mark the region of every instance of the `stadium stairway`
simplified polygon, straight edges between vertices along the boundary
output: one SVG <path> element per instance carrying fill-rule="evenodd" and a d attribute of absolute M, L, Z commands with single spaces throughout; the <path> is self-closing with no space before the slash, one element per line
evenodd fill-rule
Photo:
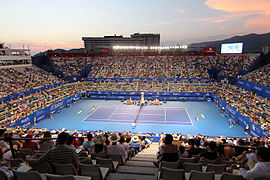
<path fill-rule="evenodd" d="M 153 162 L 156 158 L 156 154 L 158 147 L 158 143 L 154 143 L 148 148 L 143 150 L 130 160 L 127 161 L 124 166 L 119 166 L 116 173 L 112 173 L 105 179 L 110 180 L 117 180 L 115 179 L 122 180 L 156 180 L 157 178 L 158 173 L 158 169 L 154 166 Z"/>

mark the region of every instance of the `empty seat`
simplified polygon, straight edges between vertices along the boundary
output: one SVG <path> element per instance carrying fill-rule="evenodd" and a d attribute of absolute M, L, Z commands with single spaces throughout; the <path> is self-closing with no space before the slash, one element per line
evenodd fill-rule
<path fill-rule="evenodd" d="M 206 172 L 212 171 L 216 173 L 216 174 L 220 174 L 224 172 L 226 172 L 226 164 L 210 164 L 210 163 L 207 165 Z"/>
<path fill-rule="evenodd" d="M 87 164 L 93 164 L 92 160 L 90 158 L 86 157 L 81 157 L 79 158 L 80 162 L 80 163 Z"/>
<path fill-rule="evenodd" d="M 189 180 L 215 180 L 215 176 L 214 172 L 203 172 L 192 170 L 190 175 Z"/>
<path fill-rule="evenodd" d="M 96 159 L 97 157 L 102 158 L 106 158 L 109 156 L 105 153 L 92 153 L 91 155 L 91 159 Z"/>
<path fill-rule="evenodd" d="M 26 155 L 25 154 L 21 152 L 17 152 L 16 155 L 17 160 L 19 158 L 25 160 L 26 159 Z"/>
<path fill-rule="evenodd" d="M 86 151 L 82 151 L 79 153 L 79 157 L 88 157 L 88 155 Z"/>
<path fill-rule="evenodd" d="M 109 168 L 100 168 L 99 165 L 82 164 L 80 164 L 79 167 L 79 174 L 83 176 L 89 176 L 93 179 L 91 180 L 104 180 L 107 175 L 109 171 Z"/>
<path fill-rule="evenodd" d="M 185 162 L 184 164 L 184 168 L 185 172 L 190 172 L 191 170 L 202 171 L 202 164 L 200 163 L 191 163 Z"/>
<path fill-rule="evenodd" d="M 181 162 L 177 161 L 179 162 L 171 162 L 161 161 L 160 166 L 161 167 L 165 167 L 174 169 L 178 169 L 179 167 L 179 163 Z"/>
<path fill-rule="evenodd" d="M 108 157 L 112 159 L 114 161 L 118 161 L 119 165 L 122 165 L 126 162 L 123 162 L 122 156 L 119 154 L 108 154 Z"/>
<path fill-rule="evenodd" d="M 76 175 L 77 173 L 75 167 L 74 168 L 73 164 L 69 163 L 70 164 L 58 164 L 54 163 L 52 164 L 55 174 L 64 175 Z"/>
<path fill-rule="evenodd" d="M 117 161 L 113 161 L 113 160 L 109 158 L 106 159 L 102 158 L 98 158 L 97 156 L 96 161 L 96 163 L 102 167 L 104 167 L 109 168 L 109 172 L 115 172 L 118 166 L 118 162 Z"/>
<path fill-rule="evenodd" d="M 47 180 L 75 180 L 75 178 L 71 175 L 64 175 L 66 176 L 60 175 L 46 174 L 45 175 Z"/>
<path fill-rule="evenodd" d="M 147 162 L 140 161 L 136 161 L 130 160 L 126 162 L 125 165 L 126 166 L 130 166 L 145 167 L 151 167 L 155 168 L 155 164 L 154 166 L 153 162 L 151 162 L 145 161 Z"/>
<path fill-rule="evenodd" d="M 29 165 L 32 167 L 32 170 L 37 171 L 40 173 L 52 173 L 52 170 L 50 164 L 46 162 L 36 165 L 32 164 Z"/>
<path fill-rule="evenodd" d="M 174 169 L 165 167 L 161 167 L 159 178 L 159 179 L 168 180 L 185 180 L 185 173 L 183 169 Z"/>
<path fill-rule="evenodd" d="M 26 155 L 26 156 L 30 156 L 33 155 L 33 151 L 30 149 L 20 149 L 20 152 Z"/>
<path fill-rule="evenodd" d="M 180 161 L 179 159 L 180 163 L 180 168 L 183 168 L 185 162 L 194 163 L 196 162 L 196 158 L 194 157 L 190 158 L 186 158 L 180 157 Z"/>
<path fill-rule="evenodd" d="M 14 180 L 41 180 L 41 177 L 39 173 L 35 171 L 24 172 L 14 171 L 13 172 L 14 176 Z"/>
<path fill-rule="evenodd" d="M 148 175 L 157 176 L 158 172 L 158 169 L 156 168 L 147 167 L 143 167 L 127 166 L 119 166 L 118 170 L 117 168 L 117 173 L 132 174 Z"/>
<path fill-rule="evenodd" d="M 8 176 L 5 174 L 5 172 L 0 169 L 0 179 L 3 180 L 9 180 Z"/>
<path fill-rule="evenodd" d="M 240 175 L 236 175 L 228 173 L 223 172 L 221 176 L 221 179 L 219 180 L 244 180 L 244 178 Z"/>
<path fill-rule="evenodd" d="M 9 161 L 12 168 L 13 167 L 19 167 L 19 166 L 23 161 L 24 163 L 23 159 L 19 158 L 15 158 L 17 159 L 10 159 L 6 160 Z"/>
<path fill-rule="evenodd" d="M 117 173 L 110 173 L 108 177 L 107 176 L 106 180 L 157 180 L 157 177 L 152 175 L 145 175 L 133 174 Z"/>

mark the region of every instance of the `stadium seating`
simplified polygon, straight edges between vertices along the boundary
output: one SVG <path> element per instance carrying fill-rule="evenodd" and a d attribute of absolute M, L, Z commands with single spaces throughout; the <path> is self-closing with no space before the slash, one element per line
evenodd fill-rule
<path fill-rule="evenodd" d="M 252 73 L 249 73 L 242 77 L 242 79 L 248 81 L 258 84 L 268 87 L 270 87 L 270 64 L 268 65 L 266 65 L 261 68 L 251 72 Z"/>
<path fill-rule="evenodd" d="M 61 82 L 61 80 L 45 71 L 35 66 L 30 67 L 14 68 L 1 69 L 0 74 L 0 84 L 1 82 L 0 91 L 0 98 L 3 97 L 11 95 L 17 93 L 28 91 L 37 88 L 52 84 L 55 84 Z"/>

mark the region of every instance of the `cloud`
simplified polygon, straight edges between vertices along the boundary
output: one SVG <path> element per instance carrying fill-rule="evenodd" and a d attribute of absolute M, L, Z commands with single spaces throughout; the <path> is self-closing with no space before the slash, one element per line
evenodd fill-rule
<path fill-rule="evenodd" d="M 227 20 L 233 20 L 234 17 L 249 16 L 245 22 L 245 26 L 246 28 L 253 27 L 259 27 L 265 30 L 270 30 L 270 20 L 269 22 L 270 16 L 270 0 L 256 0 L 258 1 L 252 0 L 225 0 L 227 1 L 221 0 L 207 0 L 204 4 L 209 7 L 213 9 L 223 11 L 229 13 L 228 18 L 221 19 L 216 21 L 217 22 L 221 22 Z"/>

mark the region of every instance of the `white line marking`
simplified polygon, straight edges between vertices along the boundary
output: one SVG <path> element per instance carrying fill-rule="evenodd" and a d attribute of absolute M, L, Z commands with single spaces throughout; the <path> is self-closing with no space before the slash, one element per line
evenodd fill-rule
<path fill-rule="evenodd" d="M 165 119 L 165 124 L 167 120 L 166 113 L 167 115 L 166 110 L 166 109 L 164 109 Z"/>
<path fill-rule="evenodd" d="M 83 122 L 91 115 L 101 107 L 102 106 L 98 106 L 97 108 L 85 117 L 82 121 Z"/>
<path fill-rule="evenodd" d="M 110 119 L 112 120 L 100 119 L 90 119 L 92 120 L 87 120 L 83 122 L 90 123 L 96 122 L 109 123 L 130 123 L 134 120 L 128 120 L 130 121 L 124 120 L 118 120 Z M 151 125 L 164 125 L 164 122 L 162 121 L 159 122 L 161 123 L 155 122 L 151 121 L 153 120 L 149 120 L 147 121 L 145 120 L 141 122 L 140 121 L 136 122 L 136 124 Z M 189 122 L 183 122 L 179 123 L 179 121 L 175 121 L 175 123 L 168 123 L 165 125 L 171 125 L 188 126 L 193 126 L 189 124 L 191 123 Z M 119 122 L 120 121 L 122 122 Z"/>
<path fill-rule="evenodd" d="M 192 127 L 193 125 L 192 121 L 189 114 L 189 113 L 186 108 L 184 108 L 189 118 L 190 123 L 191 121 Z"/>
<path fill-rule="evenodd" d="M 114 110 L 109 117 L 109 118 L 106 119 L 109 120 L 117 110 L 119 108 L 115 108 Z"/>

